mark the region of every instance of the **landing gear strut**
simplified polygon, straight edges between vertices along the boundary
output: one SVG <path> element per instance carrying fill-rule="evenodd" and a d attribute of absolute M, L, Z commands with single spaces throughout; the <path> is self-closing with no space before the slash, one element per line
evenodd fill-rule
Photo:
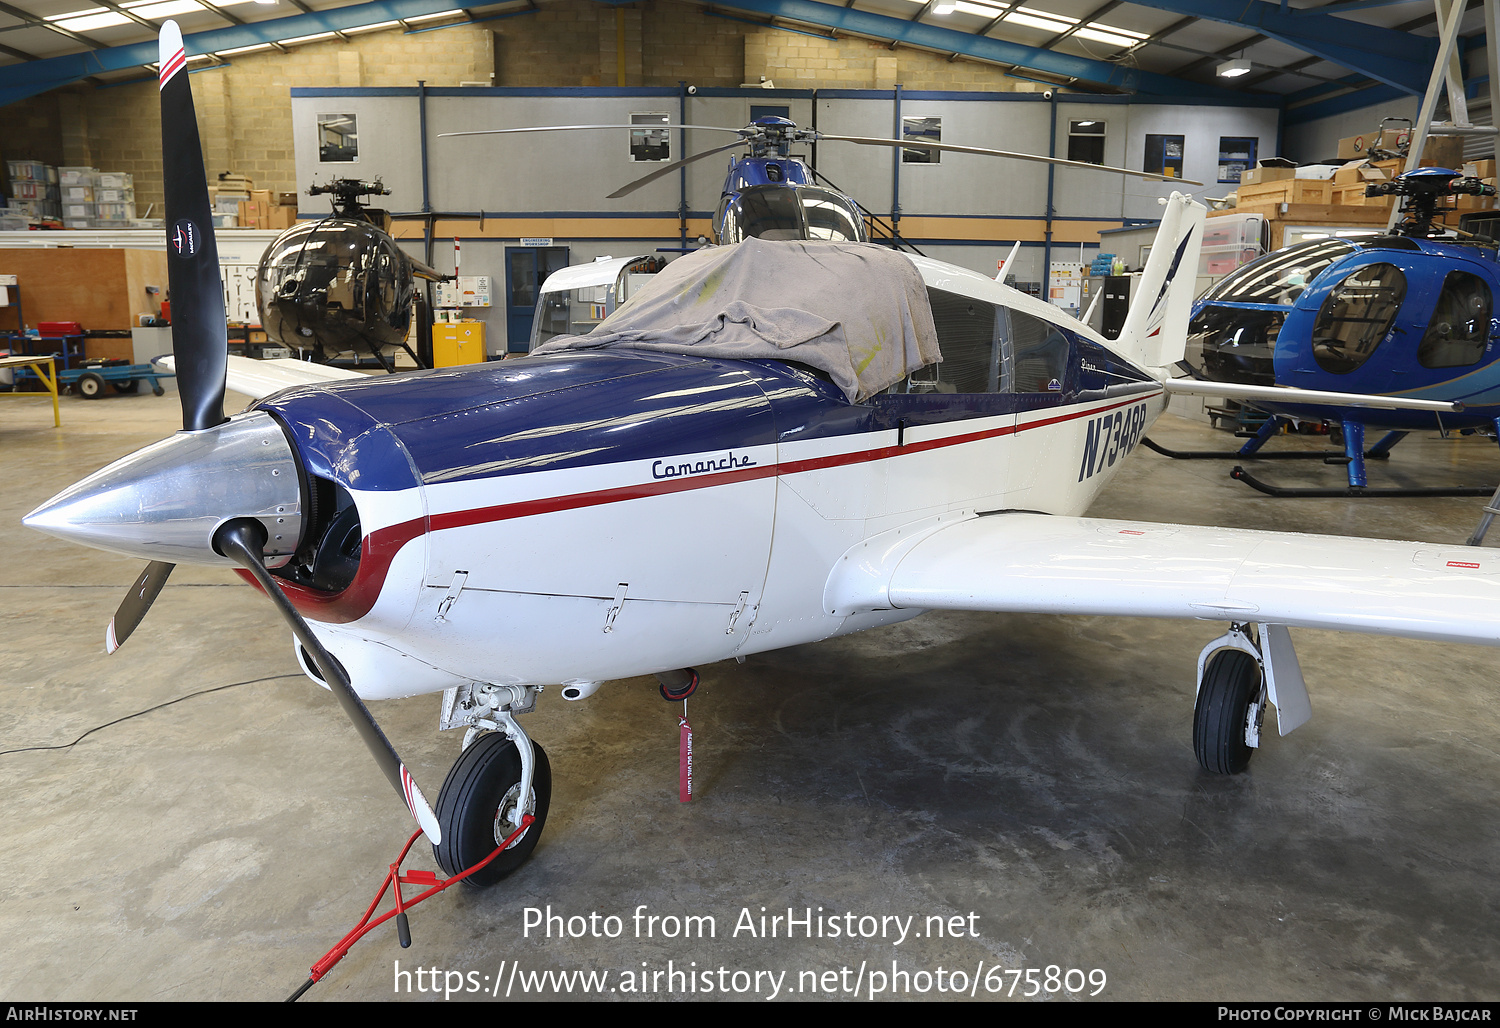
<path fill-rule="evenodd" d="M 1236 774 L 1246 769 L 1257 745 L 1266 705 L 1266 689 L 1260 668 L 1252 655 L 1239 649 L 1222 649 L 1210 659 L 1199 687 L 1194 714 L 1194 748 L 1197 759 L 1206 770 L 1220 774 Z"/>
<path fill-rule="evenodd" d="M 484 868 L 465 879 L 466 884 L 482 887 L 494 884 L 520 867 L 533 852 L 544 826 L 550 803 L 551 783 L 550 764 L 543 748 L 522 736 L 521 744 L 530 747 L 535 758 L 530 790 L 522 802 L 522 760 L 516 742 L 497 732 L 482 736 L 461 753 L 442 786 L 435 809 L 442 828 L 442 840 L 434 849 L 436 860 L 445 874 L 454 875 L 484 859 L 516 829 L 513 820 L 530 813 L 535 819 L 524 834 Z"/>
<path fill-rule="evenodd" d="M 550 762 L 541 746 L 532 742 L 516 721 L 514 715 L 534 711 L 538 687 L 474 683 L 445 693 L 440 728 L 467 727 L 462 752 L 443 783 L 436 807 L 442 839 L 434 848 L 435 859 L 446 874 L 454 876 L 485 859 L 521 827 L 525 815 L 533 816 L 532 824 L 492 861 L 463 880 L 474 888 L 492 885 L 519 868 L 533 852 L 546 821 L 551 795 Z"/>

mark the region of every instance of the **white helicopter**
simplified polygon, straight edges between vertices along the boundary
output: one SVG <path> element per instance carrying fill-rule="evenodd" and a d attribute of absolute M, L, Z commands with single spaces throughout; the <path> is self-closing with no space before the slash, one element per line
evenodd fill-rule
<path fill-rule="evenodd" d="M 312 365 L 234 364 L 233 386 L 258 398 L 244 413 L 225 418 L 226 350 L 213 236 L 180 35 L 170 22 L 163 31 L 161 77 L 176 367 L 185 416 L 183 430 L 92 475 L 27 515 L 28 527 L 151 562 L 109 626 L 111 651 L 135 629 L 175 563 L 235 564 L 274 601 L 293 630 L 302 669 L 336 695 L 432 844 L 443 871 L 486 886 L 515 870 L 534 850 L 551 801 L 549 761 L 518 723 L 546 685 L 581 701 L 609 680 L 656 673 L 667 699 L 683 699 L 697 684 L 696 665 L 851 633 L 941 609 L 1192 618 L 1229 624 L 1199 657 L 1193 745 L 1205 769 L 1241 771 L 1258 745 L 1268 704 L 1285 735 L 1311 715 L 1288 625 L 1500 645 L 1500 557 L 1458 546 L 1095 520 L 1080 516 L 1175 393 L 1226 387 L 1167 377 L 1183 350 L 1204 208 L 1174 193 L 1121 337 L 1113 343 L 1051 306 L 971 271 L 857 242 L 751 239 L 679 258 L 587 337 L 555 340 L 527 359 L 367 379 Z M 443 692 L 441 727 L 468 730 L 433 810 L 362 701 Z M 1454 404 L 1299 391 L 1301 400 L 1455 410 Z"/>

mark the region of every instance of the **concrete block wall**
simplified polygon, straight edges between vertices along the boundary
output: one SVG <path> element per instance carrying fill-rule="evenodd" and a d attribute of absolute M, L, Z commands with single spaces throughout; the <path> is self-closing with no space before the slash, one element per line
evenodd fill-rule
<path fill-rule="evenodd" d="M 193 80 L 207 169 L 251 176 L 259 187 L 280 191 L 295 190 L 289 89 L 296 86 L 411 86 L 424 79 L 431 86 L 455 86 L 464 81 L 523 87 L 675 86 L 682 80 L 698 86 L 730 87 L 767 78 L 786 88 L 891 88 L 899 82 L 907 89 L 1010 91 L 1020 82 L 994 66 L 856 39 L 833 39 L 711 16 L 699 8 L 667 0 L 649 0 L 618 8 L 583 0 L 543 2 L 535 12 L 493 22 L 414 33 L 390 30 L 235 57 L 225 66 L 194 71 Z M 135 175 L 138 212 L 162 201 L 158 96 L 154 79 L 100 90 L 79 88 L 51 93 L 0 109 L 0 157 L 92 166 Z"/>

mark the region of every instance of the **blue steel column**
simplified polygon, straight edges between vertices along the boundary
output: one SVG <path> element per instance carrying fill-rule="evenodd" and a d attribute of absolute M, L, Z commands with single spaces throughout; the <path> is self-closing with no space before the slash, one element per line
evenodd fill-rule
<path fill-rule="evenodd" d="M 1041 299 L 1050 303 L 1050 270 L 1053 232 L 1055 165 L 1049 163 L 1047 174 L 1047 189 L 1045 221 L 1043 275 Z M 1048 156 L 1056 159 L 1056 136 L 1058 104 L 1056 99 L 1057 91 L 1053 90 L 1049 101 L 1050 119 L 1049 149 Z"/>
<path fill-rule="evenodd" d="M 903 148 L 894 147 L 892 211 L 892 229 L 894 241 L 899 241 L 900 237 L 899 221 L 900 217 L 899 189 L 900 185 L 900 169 L 903 158 Z M 904 129 L 901 112 L 901 87 L 898 82 L 894 87 L 893 98 L 893 138 L 904 140 Z"/>
<path fill-rule="evenodd" d="M 685 252 L 687 248 L 687 223 L 689 210 L 686 187 L 686 167 L 679 168 L 679 188 L 680 192 L 679 213 L 679 221 L 680 249 Z M 684 126 L 686 122 L 687 81 L 679 81 L 679 124 Z M 685 131 L 679 131 L 679 145 L 686 157 L 687 137 Z"/>

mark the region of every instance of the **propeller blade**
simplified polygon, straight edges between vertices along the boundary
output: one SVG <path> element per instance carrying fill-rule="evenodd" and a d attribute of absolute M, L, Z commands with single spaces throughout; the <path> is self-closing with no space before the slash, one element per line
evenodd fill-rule
<path fill-rule="evenodd" d="M 640 129 L 701 130 L 744 133 L 747 129 L 693 124 L 602 124 L 541 126 L 439 133 L 439 138 L 496 134 L 559 131 L 619 129 Z"/>
<path fill-rule="evenodd" d="M 661 167 L 651 173 L 620 188 L 607 196 L 612 199 L 623 197 L 643 186 L 698 160 L 736 148 L 744 144 L 741 139 L 726 145 L 698 153 Z"/>
<path fill-rule="evenodd" d="M 167 562 L 152 561 L 138 578 L 110 621 L 106 633 L 106 651 L 112 655 L 129 637 L 142 620 L 165 584 L 175 565 Z"/>
<path fill-rule="evenodd" d="M 159 39 L 160 67 L 159 73 L 168 265 L 173 345 L 184 430 L 192 431 L 212 427 L 226 421 L 223 411 L 228 347 L 222 285 L 204 165 L 180 30 L 174 21 L 164 22 Z"/>
<path fill-rule="evenodd" d="M 272 600 L 319 671 L 383 771 L 431 842 L 437 846 L 441 841 L 441 829 L 435 814 L 397 753 L 355 691 L 345 669 L 323 646 L 262 563 L 261 556 L 267 537 L 265 527 L 254 518 L 237 518 L 225 523 L 214 535 L 215 547 L 223 554 L 243 566 Z"/>
<path fill-rule="evenodd" d="M 820 134 L 816 136 L 817 141 L 843 141 L 866 145 L 878 145 L 913 149 L 938 150 L 1031 161 L 1087 170 L 1107 172 L 1148 179 L 1189 185 L 1202 186 L 1201 182 L 1137 170 L 1081 162 L 1032 154 L 958 145 L 893 139 Z"/>

